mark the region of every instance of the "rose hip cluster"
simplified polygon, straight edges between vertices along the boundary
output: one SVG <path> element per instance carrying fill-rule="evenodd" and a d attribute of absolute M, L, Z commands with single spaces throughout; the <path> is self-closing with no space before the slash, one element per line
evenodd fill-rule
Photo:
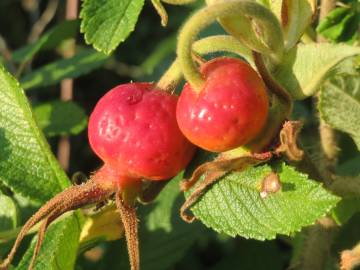
<path fill-rule="evenodd" d="M 20 243 L 28 231 L 39 221 L 45 220 L 39 231 L 39 238 L 29 270 L 33 267 L 34 260 L 40 248 L 43 236 L 50 222 L 65 212 L 90 203 L 100 202 L 115 195 L 116 203 L 124 225 L 132 270 L 139 269 L 139 251 L 137 235 L 137 221 L 134 203 L 141 194 L 143 181 L 158 181 L 171 179 L 186 167 L 194 155 L 197 146 L 208 151 L 223 152 L 247 144 L 261 132 L 267 118 L 269 103 L 266 89 L 262 80 L 249 64 L 241 60 L 233 58 L 217 58 L 204 64 L 200 70 L 205 82 L 202 89 L 194 89 L 187 83 L 179 97 L 163 90 L 150 83 L 132 83 L 119 85 L 111 90 L 100 99 L 90 117 L 88 129 L 88 137 L 92 149 L 105 163 L 84 185 L 71 187 L 56 196 L 44 205 L 23 227 L 8 257 L 0 267 L 0 269 L 7 269 Z"/>
<path fill-rule="evenodd" d="M 178 174 L 190 161 L 195 151 L 195 147 L 191 143 L 204 149 L 215 152 L 221 152 L 241 146 L 249 142 L 260 132 L 266 121 L 268 110 L 268 99 L 265 87 L 262 81 L 255 71 L 246 63 L 236 58 L 217 58 L 202 65 L 201 72 L 205 79 L 205 86 L 199 91 L 195 91 L 190 85 L 186 84 L 179 98 L 148 83 L 133 83 L 120 85 L 111 90 L 99 101 L 90 117 L 88 132 L 90 144 L 95 153 L 119 176 L 117 180 L 110 176 L 103 181 L 110 179 L 122 188 L 129 182 L 141 179 L 156 180 L 166 180 Z"/>

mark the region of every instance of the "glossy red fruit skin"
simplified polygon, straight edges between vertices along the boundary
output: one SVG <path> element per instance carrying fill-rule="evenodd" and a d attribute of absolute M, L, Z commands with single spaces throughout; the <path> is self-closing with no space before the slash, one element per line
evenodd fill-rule
<path fill-rule="evenodd" d="M 199 93 L 193 90 L 189 84 L 185 85 L 179 99 L 177 107 L 177 120 L 180 128 L 184 135 L 194 144 L 206 150 L 214 152 L 223 152 L 243 145 L 251 141 L 261 130 L 266 122 L 269 106 L 269 102 L 265 86 L 262 80 L 256 72 L 250 65 L 239 59 L 223 57 L 224 58 L 216 58 L 204 64 L 200 70 L 205 80 L 205 84 Z"/>
<path fill-rule="evenodd" d="M 89 119 L 88 132 L 89 141 L 92 149 L 104 162 L 106 166 L 110 167 L 125 179 L 138 178 L 144 178 L 152 180 L 163 180 L 171 178 L 180 172 L 188 164 L 196 149 L 183 135 L 177 126 L 176 117 L 176 111 L 177 97 L 166 92 L 156 89 L 151 83 L 129 83 L 120 85 L 112 89 L 99 100 Z"/>

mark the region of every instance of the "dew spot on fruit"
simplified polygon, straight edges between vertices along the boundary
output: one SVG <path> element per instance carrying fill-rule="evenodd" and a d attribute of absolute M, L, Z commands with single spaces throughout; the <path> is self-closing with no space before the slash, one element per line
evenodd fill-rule
<path fill-rule="evenodd" d="M 143 94 L 141 90 L 133 90 L 133 94 L 132 92 L 126 99 L 126 103 L 130 105 L 133 105 L 141 101 L 142 99 Z"/>

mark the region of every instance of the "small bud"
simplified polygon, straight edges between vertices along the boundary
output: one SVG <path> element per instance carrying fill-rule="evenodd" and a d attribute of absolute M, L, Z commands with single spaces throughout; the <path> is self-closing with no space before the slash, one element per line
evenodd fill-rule
<path fill-rule="evenodd" d="M 274 193 L 278 192 L 281 188 L 281 183 L 279 177 L 276 173 L 272 172 L 266 176 L 263 180 L 261 186 L 260 197 L 263 198 L 267 197 L 269 193 Z"/>

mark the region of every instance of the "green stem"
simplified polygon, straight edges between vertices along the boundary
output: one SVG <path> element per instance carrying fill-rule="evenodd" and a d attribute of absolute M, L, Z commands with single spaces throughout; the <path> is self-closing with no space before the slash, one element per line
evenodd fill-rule
<path fill-rule="evenodd" d="M 276 53 L 271 56 L 279 63 L 283 50 L 283 42 L 280 28 L 272 13 L 264 7 L 254 2 L 248 1 L 232 1 L 212 5 L 202 9 L 193 15 L 185 24 L 179 35 L 177 51 L 178 56 L 182 70 L 186 79 L 195 90 L 200 91 L 204 83 L 204 79 L 198 69 L 191 57 L 192 49 L 192 43 L 201 30 L 205 28 L 219 18 L 231 17 L 235 18 L 242 15 L 242 19 L 246 14 L 246 18 L 255 19 L 261 28 L 266 30 L 264 33 L 264 39 L 268 41 L 273 41 L 277 44 Z M 242 41 L 246 42 L 246 39 Z"/>
<path fill-rule="evenodd" d="M 243 57 L 252 64 L 254 63 L 252 56 L 251 51 L 235 38 L 231 36 L 227 35 L 217 35 L 204 38 L 197 41 L 192 44 L 192 50 L 196 53 L 202 55 L 221 51 L 233 53 L 239 55 Z M 160 89 L 167 91 L 173 91 L 182 78 L 182 71 L 180 67 L 179 59 L 176 59 L 169 68 L 160 79 L 157 85 Z"/>
<path fill-rule="evenodd" d="M 168 15 L 165 9 L 160 0 L 151 0 L 152 3 L 155 9 L 159 15 L 161 19 L 161 25 L 165 27 L 167 25 L 168 21 Z"/>
<path fill-rule="evenodd" d="M 181 69 L 179 63 L 177 59 L 175 59 L 175 60 L 168 69 L 162 76 L 158 82 L 157 85 L 158 88 L 164 91 L 170 92 L 174 92 L 176 88 L 177 84 L 178 85 L 182 78 L 182 74 Z"/>

